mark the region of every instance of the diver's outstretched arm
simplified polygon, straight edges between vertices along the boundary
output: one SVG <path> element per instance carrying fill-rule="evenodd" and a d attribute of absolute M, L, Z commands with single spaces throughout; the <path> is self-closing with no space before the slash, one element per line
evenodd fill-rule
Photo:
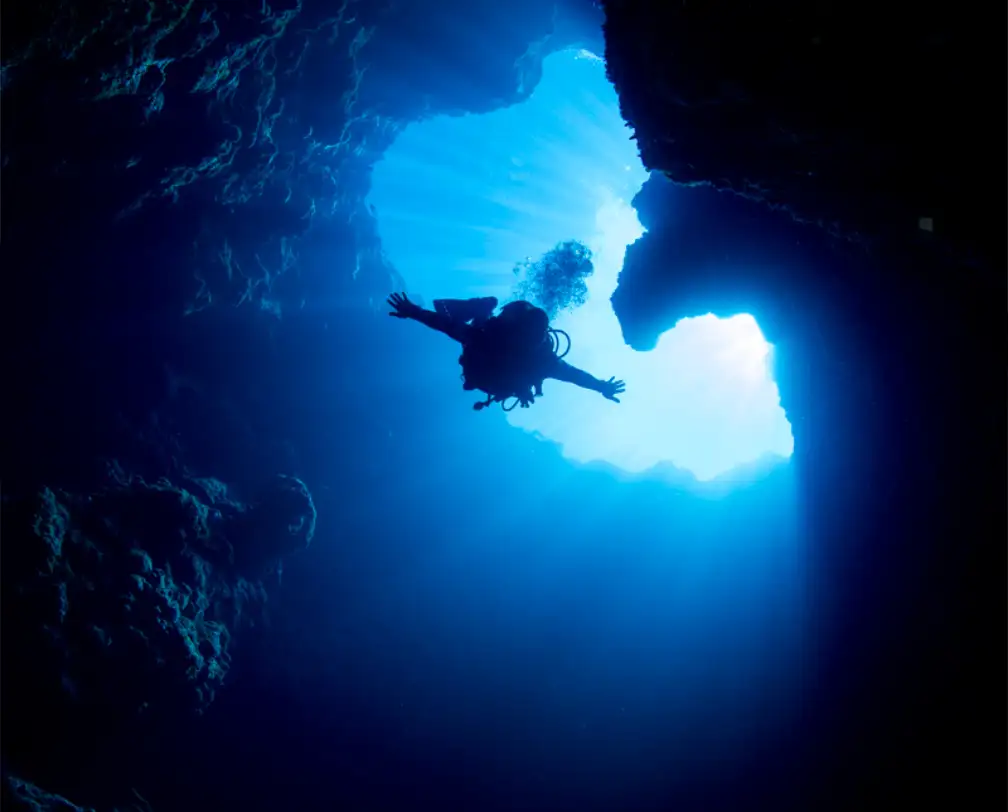
<path fill-rule="evenodd" d="M 558 359 L 547 377 L 571 383 L 582 388 L 598 392 L 608 399 L 618 403 L 619 401 L 616 395 L 621 394 L 625 389 L 625 383 L 612 378 L 605 381 L 598 379 L 586 372 L 563 361 Z"/>
<path fill-rule="evenodd" d="M 410 301 L 404 293 L 393 293 L 387 298 L 387 303 L 392 309 L 388 315 L 398 318 L 415 320 L 431 328 L 447 335 L 460 343 L 464 343 L 470 329 L 467 325 L 454 320 L 442 313 L 427 310 Z"/>
<path fill-rule="evenodd" d="M 497 297 L 479 297 L 467 299 L 437 299 L 433 301 L 434 311 L 457 321 L 476 324 L 484 322 L 492 316 L 498 305 Z"/>

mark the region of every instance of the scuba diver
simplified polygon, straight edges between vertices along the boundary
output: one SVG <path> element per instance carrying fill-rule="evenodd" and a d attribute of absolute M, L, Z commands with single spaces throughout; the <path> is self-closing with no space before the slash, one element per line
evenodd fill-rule
<path fill-rule="evenodd" d="M 601 380 L 561 360 L 570 348 L 570 338 L 562 331 L 551 328 L 546 312 L 526 301 L 514 301 L 503 306 L 498 315 L 493 315 L 498 303 L 497 298 L 487 297 L 462 300 L 449 299 L 435 300 L 433 311 L 425 309 L 410 301 L 404 293 L 393 293 L 387 300 L 392 317 L 415 320 L 458 341 L 463 350 L 458 362 L 462 365 L 463 388 L 468 391 L 478 389 L 488 394 L 487 400 L 473 405 L 477 411 L 498 401 L 507 412 L 519 405 L 526 409 L 542 392 L 542 383 L 548 378 L 568 382 L 599 393 L 618 404 L 617 396 L 625 390 L 624 383 L 613 378 Z M 561 335 L 567 342 L 566 350 L 559 352 Z M 508 406 L 505 402 L 513 398 L 515 402 Z"/>

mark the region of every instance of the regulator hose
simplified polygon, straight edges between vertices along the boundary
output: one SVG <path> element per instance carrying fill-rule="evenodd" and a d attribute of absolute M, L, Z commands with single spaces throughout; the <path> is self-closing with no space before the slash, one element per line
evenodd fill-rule
<path fill-rule="evenodd" d="M 572 344 L 570 336 L 565 331 L 553 328 L 548 329 L 552 350 L 558 359 L 562 359 L 569 353 Z M 561 336 L 567 342 L 564 351 L 559 353 L 559 348 L 561 344 Z"/>

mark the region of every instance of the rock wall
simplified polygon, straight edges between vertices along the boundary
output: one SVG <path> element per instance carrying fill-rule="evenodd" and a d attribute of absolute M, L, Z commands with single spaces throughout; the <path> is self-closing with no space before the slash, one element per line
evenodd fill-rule
<path fill-rule="evenodd" d="M 817 745 L 781 768 L 795 778 L 768 789 L 767 803 L 812 808 L 842 808 L 917 796 L 955 801 L 964 783 L 996 780 L 1004 754 L 961 744 L 994 739 L 1003 717 L 1005 664 L 990 646 L 1005 635 L 1003 592 L 1005 515 L 1004 262 L 1003 210 L 983 188 L 1002 157 L 1005 132 L 967 90 L 1002 76 L 987 40 L 1000 26 L 971 10 L 925 9 L 909 17 L 876 14 L 861 4 L 658 4 L 605 2 L 607 66 L 647 167 L 668 177 L 651 179 L 635 201 L 648 233 L 629 249 L 613 303 L 628 343 L 645 351 L 679 318 L 707 312 L 753 312 L 775 348 L 775 372 L 795 438 L 817 583 L 821 647 L 809 664 L 817 699 L 803 734 Z"/>
<path fill-rule="evenodd" d="M 4 658 L 5 750 L 15 767 L 45 773 L 49 765 L 72 763 L 74 748 L 93 747 L 118 735 L 136 735 L 143 725 L 202 714 L 222 686 L 230 668 L 236 639 L 263 621 L 268 595 L 278 582 L 284 558 L 311 543 L 317 514 L 310 493 L 300 480 L 280 476 L 253 501 L 238 502 L 221 482 L 210 479 L 148 482 L 111 465 L 106 486 L 84 495 L 46 488 L 30 498 L 5 500 L 2 608 L 5 619 Z"/>

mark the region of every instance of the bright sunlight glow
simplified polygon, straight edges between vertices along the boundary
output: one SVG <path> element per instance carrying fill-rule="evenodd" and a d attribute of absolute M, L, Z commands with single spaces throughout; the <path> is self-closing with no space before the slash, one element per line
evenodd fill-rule
<path fill-rule="evenodd" d="M 595 273 L 588 281 L 589 299 L 583 307 L 561 314 L 554 325 L 568 332 L 574 342 L 567 360 L 601 378 L 615 376 L 626 381 L 627 390 L 618 405 L 567 384 L 547 381 L 543 397 L 527 410 L 515 409 L 506 418 L 514 425 L 561 444 L 566 457 L 581 462 L 604 461 L 632 474 L 666 463 L 691 471 L 698 480 L 710 480 L 737 466 L 770 455 L 788 458 L 794 441 L 767 366 L 769 347 L 751 315 L 721 320 L 709 315 L 684 319 L 662 336 L 655 351 L 640 354 L 625 345 L 609 299 L 616 285 L 626 246 L 644 232 L 629 201 L 647 177 L 619 113 L 616 94 L 606 79 L 602 61 L 591 53 L 569 51 L 547 57 L 540 84 L 527 102 L 482 116 L 439 117 L 408 127 L 375 168 L 371 198 L 385 250 L 414 293 L 429 303 L 434 298 L 494 295 L 507 300 L 516 281 L 511 268 L 526 256 L 534 259 L 560 241 L 575 238 L 587 243 L 594 253 Z M 454 363 L 455 355 L 446 350 L 445 363 Z"/>

